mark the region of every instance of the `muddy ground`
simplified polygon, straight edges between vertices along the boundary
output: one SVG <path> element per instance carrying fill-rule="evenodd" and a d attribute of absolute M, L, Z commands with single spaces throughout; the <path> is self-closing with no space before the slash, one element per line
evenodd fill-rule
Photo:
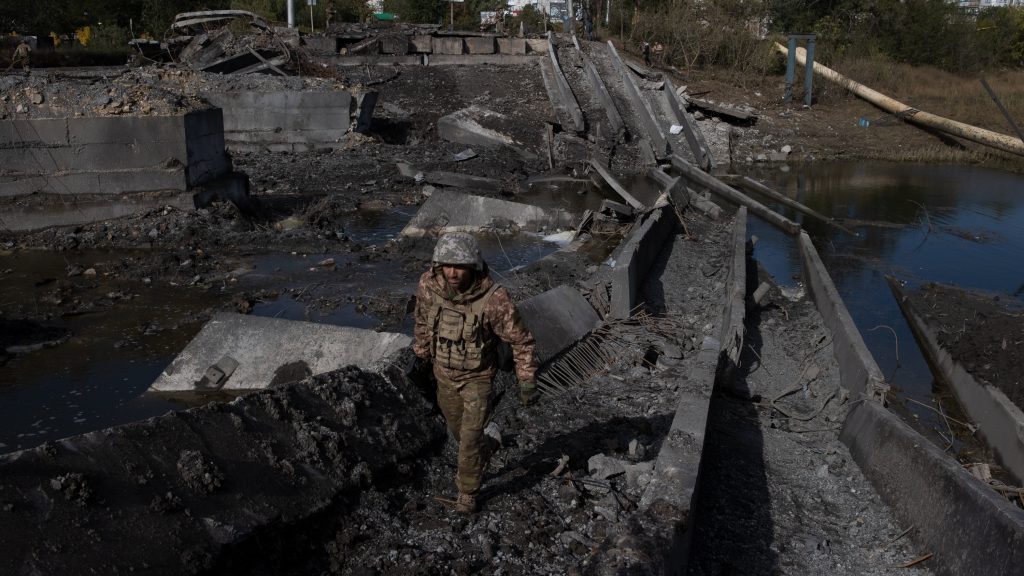
<path fill-rule="evenodd" d="M 1024 314 L 1019 303 L 1000 295 L 984 294 L 952 286 L 930 283 L 907 293 L 914 307 L 921 312 L 923 317 L 937 334 L 939 343 L 953 358 L 978 380 L 996 386 L 1018 407 L 1024 406 L 1024 383 L 1020 376 L 1020 368 L 1024 363 L 1024 337 L 1021 330 Z"/>

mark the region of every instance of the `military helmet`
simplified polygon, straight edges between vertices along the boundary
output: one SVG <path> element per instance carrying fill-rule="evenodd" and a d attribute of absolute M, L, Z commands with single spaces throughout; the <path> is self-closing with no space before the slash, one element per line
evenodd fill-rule
<path fill-rule="evenodd" d="M 446 234 L 439 238 L 434 250 L 432 260 L 435 265 L 461 265 L 470 266 L 479 271 L 484 271 L 484 261 L 477 240 L 471 234 L 462 232 L 453 232 Z"/>

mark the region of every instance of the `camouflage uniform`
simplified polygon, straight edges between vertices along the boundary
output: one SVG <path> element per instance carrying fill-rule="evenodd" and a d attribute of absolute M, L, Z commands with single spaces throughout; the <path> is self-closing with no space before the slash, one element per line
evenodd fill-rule
<path fill-rule="evenodd" d="M 459 444 L 457 481 L 460 494 L 473 496 L 478 493 L 490 452 L 483 430 L 490 416 L 492 383 L 497 370 L 496 346 L 498 338 L 511 345 L 519 381 L 534 384 L 537 364 L 534 354 L 534 338 L 524 325 L 507 290 L 495 283 L 489 276 L 474 239 L 468 248 L 463 245 L 468 235 L 450 234 L 440 240 L 432 268 L 421 276 L 417 291 L 413 350 L 418 357 L 433 361 L 433 372 L 438 384 L 437 397 L 449 430 Z M 442 273 L 440 264 L 471 264 L 477 271 L 472 285 L 464 292 L 458 292 L 449 285 Z"/>
<path fill-rule="evenodd" d="M 13 54 L 11 66 L 12 67 L 20 62 L 23 70 L 27 74 L 30 70 L 30 58 L 31 48 L 27 43 L 23 41 L 16 48 Z"/>

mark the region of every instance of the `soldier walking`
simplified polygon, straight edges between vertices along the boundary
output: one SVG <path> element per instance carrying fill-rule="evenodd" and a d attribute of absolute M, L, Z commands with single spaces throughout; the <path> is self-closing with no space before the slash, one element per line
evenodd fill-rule
<path fill-rule="evenodd" d="M 22 40 L 16 48 L 13 54 L 11 63 L 6 70 L 9 70 L 20 63 L 25 74 L 28 75 L 30 72 L 30 58 L 31 48 L 25 40 Z"/>
<path fill-rule="evenodd" d="M 524 325 L 507 290 L 491 279 L 475 238 L 468 233 L 449 233 L 440 238 L 434 250 L 431 268 L 421 276 L 417 291 L 413 350 L 422 368 L 432 364 L 432 372 L 437 381 L 437 398 L 449 431 L 458 443 L 458 470 L 456 480 L 459 493 L 455 511 L 465 514 L 475 513 L 484 471 L 492 452 L 491 441 L 483 432 L 490 416 L 493 380 L 497 370 L 496 347 L 499 339 L 511 345 L 519 384 L 520 401 L 527 406 L 539 397 L 534 378 L 538 367 L 534 354 L 534 337 Z"/>

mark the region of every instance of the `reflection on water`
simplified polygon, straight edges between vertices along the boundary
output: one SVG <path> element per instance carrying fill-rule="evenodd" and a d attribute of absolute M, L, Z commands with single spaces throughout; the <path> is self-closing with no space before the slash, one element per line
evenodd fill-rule
<path fill-rule="evenodd" d="M 912 283 L 939 282 L 1021 296 L 1024 285 L 1024 185 L 1024 177 L 976 167 L 917 165 L 860 162 L 819 164 L 792 168 L 789 172 L 768 171 L 750 175 L 827 216 L 858 221 L 856 238 L 763 198 L 758 198 L 787 216 L 799 222 L 810 235 L 875 359 L 900 394 L 930 404 L 934 380 L 883 277 L 889 273 Z M 754 255 L 781 285 L 794 284 L 793 276 L 801 273 L 797 243 L 758 219 L 751 218 L 749 232 L 762 238 Z M 932 420 L 932 413 L 911 404 L 908 408 L 921 419 Z M 898 335 L 900 364 L 897 368 L 895 339 L 889 331 L 878 326 L 891 326 Z M 887 225 L 870 225 L 870 221 L 881 221 Z"/>

